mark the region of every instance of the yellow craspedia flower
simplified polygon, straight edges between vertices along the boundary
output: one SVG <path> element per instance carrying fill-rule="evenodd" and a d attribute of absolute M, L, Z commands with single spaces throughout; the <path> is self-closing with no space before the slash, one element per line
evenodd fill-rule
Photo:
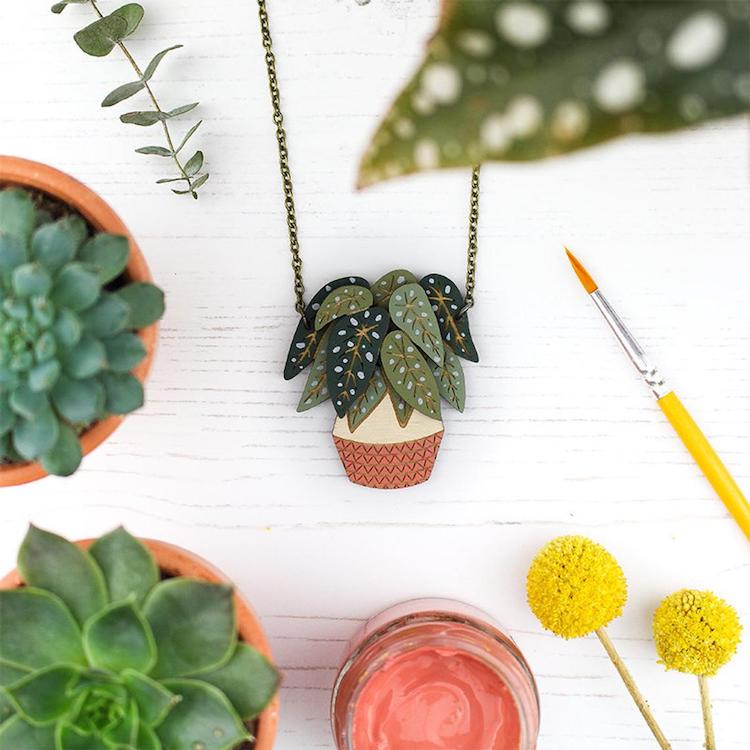
<path fill-rule="evenodd" d="M 653 629 L 655 645 L 661 663 L 667 668 L 702 676 L 714 675 L 734 654 L 740 641 L 742 627 L 734 608 L 711 592 L 684 589 L 671 594 L 662 601 L 654 614 Z"/>
<path fill-rule="evenodd" d="M 527 599 L 531 610 L 545 628 L 565 638 L 581 637 L 606 625 L 621 614 L 627 598 L 627 583 L 622 570 L 612 555 L 602 546 L 585 537 L 579 536 L 563 536 L 552 540 L 542 548 L 530 566 L 527 577 Z"/>

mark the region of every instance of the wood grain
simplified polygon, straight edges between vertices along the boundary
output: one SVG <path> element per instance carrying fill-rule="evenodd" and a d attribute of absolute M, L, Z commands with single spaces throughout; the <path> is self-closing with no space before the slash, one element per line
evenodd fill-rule
<path fill-rule="evenodd" d="M 132 152 L 158 138 L 155 133 L 123 125 L 98 102 L 132 73 L 116 55 L 97 61 L 80 54 L 70 36 L 89 18 L 79 5 L 56 17 L 41 3 L 4 3 L 0 15 L 0 63 L 5 71 L 0 119 L 0 150 L 65 168 L 102 194 L 130 225 L 169 299 L 146 406 L 88 459 L 76 477 L 5 490 L 0 499 L 0 569 L 9 569 L 28 520 L 71 536 L 95 535 L 123 521 L 133 532 L 190 547 L 229 573 L 260 613 L 285 674 L 279 750 L 330 749 L 328 694 L 346 642 L 365 618 L 399 600 L 416 596 L 449 596 L 482 606 L 507 625 L 537 673 L 542 701 L 541 750 L 632 750 L 655 744 L 596 639 L 565 642 L 542 632 L 525 605 L 524 572 L 538 547 L 557 533 L 586 533 L 606 545 L 619 559 L 629 579 L 630 603 L 610 633 L 676 750 L 693 750 L 703 741 L 701 711 L 694 680 L 659 667 L 650 638 L 650 616 L 663 595 L 683 586 L 711 588 L 732 602 L 750 627 L 750 559 L 746 542 L 624 358 L 570 271 L 562 244 L 575 250 L 663 369 L 742 487 L 750 489 L 749 159 L 747 120 L 720 122 L 667 138 L 633 138 L 557 161 L 484 168 L 478 284 L 471 329 L 483 361 L 466 369 L 468 399 L 464 415 L 446 409 L 442 451 L 431 482 L 396 494 L 367 490 L 348 483 L 330 438 L 334 412 L 326 406 L 296 415 L 301 380 L 285 383 L 280 374 L 296 319 L 270 109 L 253 2 L 147 2 L 146 20 L 131 47 L 141 60 L 174 42 L 186 44 L 161 65 L 154 86 L 169 107 L 200 98 L 204 126 L 196 137 L 212 174 L 197 205 L 154 185 L 165 163 Z M 437 14 L 437 1 L 271 0 L 271 11 L 286 109 L 308 290 L 350 272 L 373 279 L 404 263 L 418 276 L 437 269 L 460 281 L 464 269 L 469 173 L 427 174 L 354 193 L 355 165 L 380 115 L 414 67 Z M 711 683 L 717 745 L 724 750 L 750 749 L 747 725 L 750 649 L 746 645 Z"/>

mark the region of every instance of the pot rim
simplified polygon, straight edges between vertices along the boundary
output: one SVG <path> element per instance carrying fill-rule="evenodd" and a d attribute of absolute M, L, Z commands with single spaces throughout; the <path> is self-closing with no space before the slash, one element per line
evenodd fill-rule
<path fill-rule="evenodd" d="M 17 157 L 0 155 L 0 182 L 40 190 L 69 205 L 79 213 L 98 230 L 127 236 L 130 250 L 126 272 L 133 281 L 153 282 L 147 262 L 131 233 L 117 214 L 98 194 L 71 176 L 48 165 Z M 0 487 L 20 485 L 48 476 L 38 461 L 0 466 Z M 83 457 L 87 455 L 105 441 L 119 426 L 127 415 L 110 415 L 95 424 L 80 436 Z M 143 361 L 132 371 L 143 384 L 151 368 L 158 338 L 158 322 L 137 332 L 146 347 L 147 353 Z"/>
<path fill-rule="evenodd" d="M 153 554 L 160 569 L 170 574 L 194 578 L 214 583 L 231 583 L 230 579 L 215 566 L 198 555 L 183 547 L 159 540 L 138 537 Z M 271 649 L 259 619 L 249 604 L 235 587 L 233 593 L 237 614 L 237 630 L 243 641 L 258 649 L 263 655 L 273 662 Z M 253 750 L 271 750 L 278 730 L 280 699 L 278 691 L 268 707 L 256 718 L 257 728 Z M 0 590 L 20 587 L 24 583 L 18 571 L 14 569 L 0 579 Z M 88 549 L 96 538 L 88 538 L 74 542 L 81 548 Z"/>

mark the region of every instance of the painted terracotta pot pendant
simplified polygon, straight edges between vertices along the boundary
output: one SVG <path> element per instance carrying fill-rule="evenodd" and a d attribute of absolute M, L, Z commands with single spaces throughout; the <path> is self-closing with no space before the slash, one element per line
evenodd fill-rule
<path fill-rule="evenodd" d="M 441 398 L 461 412 L 465 404 L 465 382 L 461 359 L 478 362 L 478 354 L 472 340 L 464 299 L 456 284 L 441 274 L 429 274 L 419 280 L 410 272 L 399 268 L 384 275 L 371 285 L 362 277 L 345 277 L 328 283 L 314 295 L 296 329 L 285 365 L 284 377 L 289 380 L 311 366 L 297 410 L 302 412 L 330 399 L 337 415 L 332 437 L 350 481 L 367 487 L 396 489 L 420 484 L 430 477 L 442 438 Z"/>

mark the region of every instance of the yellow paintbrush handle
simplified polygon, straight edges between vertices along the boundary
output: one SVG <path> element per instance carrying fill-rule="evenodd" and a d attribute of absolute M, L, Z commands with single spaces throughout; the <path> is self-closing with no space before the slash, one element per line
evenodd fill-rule
<path fill-rule="evenodd" d="M 750 506 L 733 478 L 705 436 L 673 391 L 658 400 L 660 407 L 717 493 L 748 538 L 750 538 Z"/>

